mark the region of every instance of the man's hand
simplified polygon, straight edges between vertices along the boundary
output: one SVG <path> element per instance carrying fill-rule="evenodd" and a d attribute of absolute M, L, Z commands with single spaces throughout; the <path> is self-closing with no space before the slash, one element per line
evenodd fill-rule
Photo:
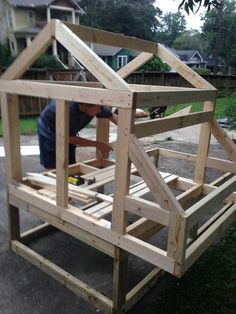
<path fill-rule="evenodd" d="M 113 149 L 111 145 L 107 143 L 101 142 L 96 142 L 96 147 L 103 153 L 108 153 L 112 151 L 113 151 Z"/>

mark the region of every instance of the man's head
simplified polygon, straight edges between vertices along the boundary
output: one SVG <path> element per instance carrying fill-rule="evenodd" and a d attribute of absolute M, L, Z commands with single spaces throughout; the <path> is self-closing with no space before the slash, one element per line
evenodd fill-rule
<path fill-rule="evenodd" d="M 95 116 L 99 113 L 101 112 L 101 106 L 91 104 L 79 103 L 79 107 L 82 112 L 86 113 L 91 116 Z"/>

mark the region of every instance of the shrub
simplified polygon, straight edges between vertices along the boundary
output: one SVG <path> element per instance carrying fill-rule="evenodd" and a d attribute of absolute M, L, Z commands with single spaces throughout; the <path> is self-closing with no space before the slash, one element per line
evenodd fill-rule
<path fill-rule="evenodd" d="M 55 68 L 60 69 L 64 68 L 62 64 L 56 57 L 57 56 L 44 54 L 42 55 L 41 55 L 31 67 L 34 68 Z"/>
<path fill-rule="evenodd" d="M 194 71 L 200 75 L 207 75 L 211 74 L 211 71 L 209 69 L 203 68 L 195 68 Z"/>
<path fill-rule="evenodd" d="M 10 41 L 6 40 L 5 41 L 0 43 L 0 66 L 7 66 L 9 65 L 9 61 L 11 57 L 10 46 L 9 47 L 9 42 Z"/>
<path fill-rule="evenodd" d="M 139 69 L 139 70 L 146 71 L 164 71 L 168 72 L 170 71 L 170 67 L 165 63 L 157 56 L 155 56 L 157 55 L 153 56 L 151 60 L 150 60 Z"/>

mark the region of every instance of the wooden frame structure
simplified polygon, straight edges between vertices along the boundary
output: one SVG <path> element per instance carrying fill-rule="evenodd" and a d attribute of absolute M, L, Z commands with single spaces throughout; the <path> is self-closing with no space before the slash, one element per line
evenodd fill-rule
<path fill-rule="evenodd" d="M 215 88 L 175 57 L 160 44 L 81 26 L 63 23 L 57 20 L 51 20 L 42 30 L 29 47 L 27 47 L 1 77 L 0 88 L 6 158 L 7 188 L 9 207 L 9 223 L 11 249 L 66 286 L 80 296 L 99 307 L 106 312 L 119 313 L 126 311 L 151 287 L 155 284 L 162 270 L 180 277 L 212 243 L 222 229 L 226 228 L 236 217 L 236 146 L 216 122 L 214 115 L 216 92 Z M 82 282 L 29 248 L 25 241 L 43 234 L 52 226 L 68 233 L 114 258 L 113 295 L 111 300 Z M 20 137 L 18 129 L 18 95 L 30 95 L 47 98 L 52 97 L 57 100 L 56 122 L 57 126 L 56 142 L 57 146 L 56 170 L 40 174 L 31 174 L 23 179 L 20 150 Z M 67 104 L 69 100 L 100 105 L 115 106 L 119 108 L 115 162 L 97 151 L 96 158 L 68 167 L 68 108 Z M 99 81 L 94 83 L 78 82 L 67 83 L 59 82 L 23 81 L 19 79 L 27 69 L 52 43 L 56 39 L 71 52 Z M 155 53 L 192 84 L 193 88 L 184 88 L 161 86 L 128 85 L 123 79 L 150 59 Z M 183 128 L 195 124 L 201 124 L 198 153 L 193 155 L 158 148 L 145 152 L 138 139 L 147 136 L 175 129 Z M 195 113 L 189 113 L 166 118 L 135 123 L 134 118 L 136 108 L 159 104 L 172 105 L 203 100 L 203 111 Z M 116 73 L 108 66 L 86 45 L 84 41 L 118 46 L 141 51 L 140 55 Z M 127 293 L 125 286 L 128 253 L 133 254 L 153 264 L 156 268 L 135 287 Z M 193 180 L 158 171 L 158 156 L 187 160 L 195 165 L 195 172 Z M 43 220 L 44 224 L 23 234 L 20 232 L 19 209 L 29 212 Z M 207 157 L 211 134 L 213 134 L 228 154 L 230 160 L 224 160 Z M 85 177 L 96 176 L 96 182 L 88 186 L 75 187 L 67 184 L 68 174 L 79 173 Z M 149 238 L 164 228 L 168 230 L 166 250 L 148 242 Z M 215 168 L 226 173 L 210 185 L 205 183 L 204 178 L 206 167 Z M 107 141 L 109 129 L 106 121 L 99 121 L 97 128 L 97 138 Z M 106 195 L 103 190 L 104 185 L 114 181 L 114 192 L 110 195 Z M 130 225 L 127 219 L 129 212 L 140 218 Z M 83 206 L 74 206 L 70 204 L 68 196 L 77 199 Z M 182 192 L 175 198 L 171 188 L 177 189 Z M 151 193 L 153 201 L 145 199 L 146 193 Z M 139 179 L 135 183 L 131 183 L 131 176 Z M 216 208 L 215 213 L 209 217 L 209 211 Z"/>

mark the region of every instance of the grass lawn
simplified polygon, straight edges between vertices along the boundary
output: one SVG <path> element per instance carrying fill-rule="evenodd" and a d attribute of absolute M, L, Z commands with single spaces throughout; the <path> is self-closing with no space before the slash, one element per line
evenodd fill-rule
<path fill-rule="evenodd" d="M 236 312 L 236 221 L 227 233 L 225 238 L 218 244 L 209 248 L 202 256 L 185 274 L 181 279 L 171 277 L 158 294 L 156 300 L 143 314 L 210 314 L 235 314 Z"/>

